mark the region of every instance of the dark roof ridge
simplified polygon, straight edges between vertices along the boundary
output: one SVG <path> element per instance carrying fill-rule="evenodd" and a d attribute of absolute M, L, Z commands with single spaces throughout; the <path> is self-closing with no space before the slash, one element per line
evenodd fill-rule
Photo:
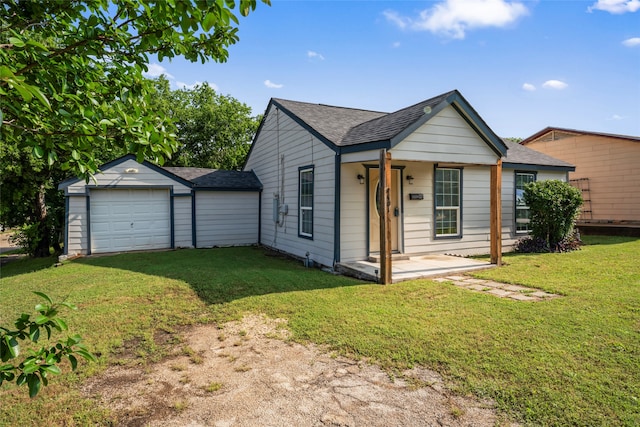
<path fill-rule="evenodd" d="M 366 112 L 382 114 L 389 114 L 389 112 L 369 109 L 352 107 L 347 107 L 343 106 L 326 104 L 322 103 L 318 103 L 302 101 L 293 100 L 281 98 L 272 98 L 273 101 L 280 102 L 286 102 L 302 104 L 323 107 L 341 109 L 356 111 L 361 112 Z"/>

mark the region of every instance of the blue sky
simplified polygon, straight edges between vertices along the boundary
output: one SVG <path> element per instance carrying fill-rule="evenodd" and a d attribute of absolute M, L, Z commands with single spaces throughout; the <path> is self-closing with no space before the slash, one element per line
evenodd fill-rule
<path fill-rule="evenodd" d="M 160 63 L 151 61 L 148 76 L 168 75 L 174 89 L 207 81 L 221 93 L 229 95 L 250 106 L 255 114 L 262 114 L 271 97 L 390 112 L 457 88 L 499 136 L 506 137 L 526 137 L 548 126 L 640 136 L 640 0 L 538 1 L 484 0 L 388 1 L 293 1 L 273 0 L 271 8 L 261 3 L 251 15 L 240 20 L 239 43 L 229 48 L 229 62 L 200 64 L 177 59 Z"/>

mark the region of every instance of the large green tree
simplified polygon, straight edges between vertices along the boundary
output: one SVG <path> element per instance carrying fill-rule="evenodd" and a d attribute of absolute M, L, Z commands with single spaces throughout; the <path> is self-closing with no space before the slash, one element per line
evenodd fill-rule
<path fill-rule="evenodd" d="M 233 170 L 241 169 L 248 152 L 251 141 L 259 125 L 259 117 L 252 117 L 250 107 L 230 96 L 217 93 L 213 87 L 206 83 L 190 88 L 170 90 L 168 79 L 162 76 L 155 81 L 157 93 L 154 103 L 156 110 L 164 112 L 175 125 L 178 144 L 177 150 L 167 163 L 176 166 L 186 166 Z"/>
<path fill-rule="evenodd" d="M 60 173 L 75 174 L 89 180 L 105 157 L 126 152 L 135 153 L 139 161 L 146 159 L 162 164 L 178 146 L 169 118 L 154 113 L 149 107 L 154 84 L 143 77 L 151 54 L 161 60 L 181 56 L 191 61 L 227 61 L 227 48 L 238 41 L 237 14 L 245 16 L 256 7 L 257 0 L 187 0 L 37 0 L 4 0 L 0 5 L 0 135 L 2 144 L 9 147 L 1 152 L 0 164 L 1 186 L 0 222 L 39 224 L 36 228 L 45 236 L 53 234 L 46 224 L 48 220 L 46 190 L 52 188 Z M 23 176 L 34 176 L 34 180 L 25 179 L 22 191 L 19 185 L 9 189 L 8 181 L 19 182 L 16 175 L 18 168 Z M 35 253 L 48 254 L 49 241 L 44 236 L 38 243 Z M 20 157 L 21 168 L 6 164 Z M 16 200 L 21 200 L 22 208 L 14 209 Z M 31 195 L 34 185 L 40 190 Z"/>

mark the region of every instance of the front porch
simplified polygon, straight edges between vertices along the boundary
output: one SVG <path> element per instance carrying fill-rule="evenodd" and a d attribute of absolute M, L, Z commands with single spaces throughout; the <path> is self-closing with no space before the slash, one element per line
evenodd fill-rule
<path fill-rule="evenodd" d="M 392 259 L 392 283 L 396 283 L 408 280 L 441 276 L 495 267 L 496 265 L 489 262 L 455 256 L 438 254 L 413 256 L 403 259 Z M 380 264 L 376 262 L 366 261 L 354 261 L 339 263 L 336 267 L 337 271 L 342 274 L 373 282 L 379 282 L 380 274 Z"/>

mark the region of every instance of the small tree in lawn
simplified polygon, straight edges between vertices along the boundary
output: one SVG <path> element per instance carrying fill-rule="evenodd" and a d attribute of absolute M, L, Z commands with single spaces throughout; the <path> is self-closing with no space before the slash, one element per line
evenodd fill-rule
<path fill-rule="evenodd" d="M 571 237 L 583 201 L 581 192 L 567 183 L 559 180 L 536 181 L 526 185 L 524 193 L 524 201 L 530 210 L 532 238 L 544 240 L 546 248 L 556 251 L 562 250 L 561 243 Z"/>

